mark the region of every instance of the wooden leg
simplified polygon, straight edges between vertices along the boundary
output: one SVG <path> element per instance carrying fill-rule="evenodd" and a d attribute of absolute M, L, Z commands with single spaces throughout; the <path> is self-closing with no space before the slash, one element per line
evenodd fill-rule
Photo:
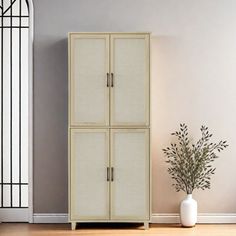
<path fill-rule="evenodd" d="M 144 223 L 144 229 L 147 230 L 149 229 L 149 223 L 150 222 L 146 221 Z"/>
<path fill-rule="evenodd" d="M 71 229 L 74 230 L 76 229 L 76 222 L 71 222 Z"/>

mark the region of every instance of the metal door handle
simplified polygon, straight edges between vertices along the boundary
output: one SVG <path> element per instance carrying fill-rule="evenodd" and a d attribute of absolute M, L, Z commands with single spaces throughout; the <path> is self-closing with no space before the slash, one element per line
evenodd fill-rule
<path fill-rule="evenodd" d="M 111 171 L 111 181 L 115 180 L 114 179 L 114 168 L 112 166 Z"/>
<path fill-rule="evenodd" d="M 111 73 L 111 87 L 114 87 L 114 75 L 115 74 Z"/>
<path fill-rule="evenodd" d="M 110 179 L 110 170 L 109 169 L 111 168 L 107 167 L 107 181 L 111 180 Z"/>
<path fill-rule="evenodd" d="M 109 87 L 109 80 L 110 78 L 109 73 L 107 73 L 107 87 Z"/>

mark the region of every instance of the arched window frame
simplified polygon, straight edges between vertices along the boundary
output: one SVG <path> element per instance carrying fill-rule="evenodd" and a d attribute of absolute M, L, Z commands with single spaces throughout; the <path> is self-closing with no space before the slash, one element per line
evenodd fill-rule
<path fill-rule="evenodd" d="M 33 44 L 34 26 L 33 28 L 34 22 L 34 15 L 33 0 L 22 0 L 20 1 L 25 1 L 28 7 L 29 22 L 29 26 L 28 37 L 29 37 L 28 44 L 28 160 L 28 212 L 28 221 L 33 224 Z M 11 5 L 4 10 L 4 13 L 8 11 L 16 0 L 12 0 Z M 1 1 L 0 8 L 1 13 L 4 0 L 0 0 Z"/>

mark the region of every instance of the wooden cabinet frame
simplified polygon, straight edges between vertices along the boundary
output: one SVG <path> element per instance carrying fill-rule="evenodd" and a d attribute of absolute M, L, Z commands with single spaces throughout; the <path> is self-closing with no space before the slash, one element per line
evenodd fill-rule
<path fill-rule="evenodd" d="M 142 32 L 135 33 L 103 32 L 99 33 L 87 32 L 81 33 L 74 32 L 69 33 L 68 64 L 69 89 L 68 96 L 68 100 L 69 104 L 68 109 L 68 148 L 69 164 L 68 168 L 69 176 L 69 183 L 68 187 L 69 193 L 69 222 L 71 222 L 72 229 L 76 229 L 76 222 L 143 222 L 146 230 L 148 228 L 148 224 L 151 218 L 151 172 L 150 149 L 150 33 Z M 71 139 L 71 133 L 76 132 L 99 132 L 102 131 L 106 132 L 106 136 L 109 141 L 107 145 L 109 174 L 111 170 L 113 159 L 113 141 L 112 134 L 116 132 L 136 132 L 141 131 L 145 132 L 146 140 L 148 146 L 146 155 L 149 161 L 148 169 L 149 178 L 147 178 L 148 192 L 149 197 L 147 205 L 149 214 L 148 217 L 137 217 L 133 216 L 121 217 L 112 220 L 112 188 L 115 183 L 111 181 L 108 181 L 108 188 L 109 200 L 108 204 L 109 212 L 105 217 L 98 218 L 90 217 L 77 217 L 71 208 L 71 202 L 74 201 L 73 196 L 73 186 L 77 183 L 74 183 L 73 175 L 71 172 L 72 161 L 75 156 L 72 151 L 71 146 L 73 142 Z M 145 89 L 146 96 L 145 107 L 146 107 L 145 114 L 145 122 L 137 123 L 131 122 L 123 123 L 116 122 L 112 114 L 115 107 L 113 96 L 113 92 L 115 88 L 110 87 L 106 87 L 106 99 L 107 97 L 105 122 L 95 123 L 97 122 L 83 122 L 83 123 L 73 120 L 73 92 L 72 88 L 74 87 L 73 80 L 73 43 L 71 43 L 73 38 L 92 38 L 105 39 L 106 43 L 106 70 L 110 77 L 112 72 L 114 74 L 113 49 L 113 45 L 112 41 L 116 38 L 124 38 L 145 39 L 146 50 L 145 59 L 147 65 Z M 104 73 L 104 86 L 106 86 L 106 76 Z M 109 76 L 109 83 L 111 83 L 111 79 Z"/>

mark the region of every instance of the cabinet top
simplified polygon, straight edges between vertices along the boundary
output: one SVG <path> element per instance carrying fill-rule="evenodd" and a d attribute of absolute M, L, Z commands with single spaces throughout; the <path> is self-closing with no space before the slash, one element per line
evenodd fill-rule
<path fill-rule="evenodd" d="M 68 32 L 68 35 L 77 34 L 151 34 L 151 32 Z"/>

